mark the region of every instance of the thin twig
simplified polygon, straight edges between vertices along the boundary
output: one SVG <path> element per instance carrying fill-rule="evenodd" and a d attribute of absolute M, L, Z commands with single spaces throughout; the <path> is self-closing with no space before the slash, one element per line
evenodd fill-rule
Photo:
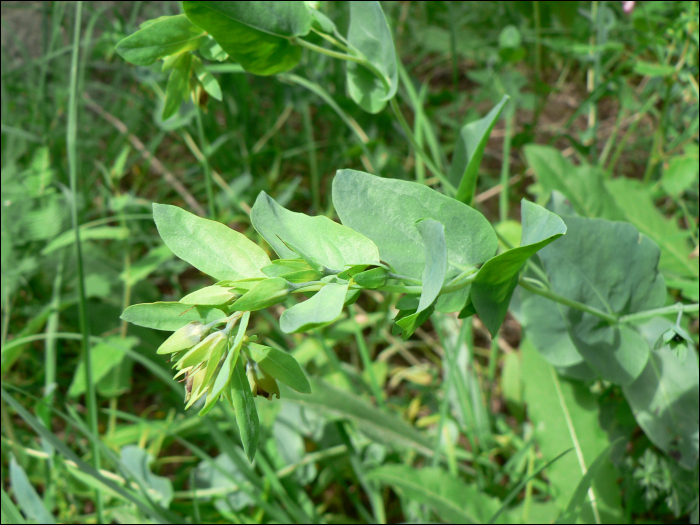
<path fill-rule="evenodd" d="M 151 167 L 155 173 L 163 177 L 168 184 L 177 192 L 194 212 L 200 216 L 206 216 L 206 212 L 203 208 L 181 182 L 169 171 L 165 167 L 160 160 L 155 157 L 137 137 L 129 132 L 127 126 L 120 120 L 106 111 L 100 106 L 92 100 L 88 93 L 82 93 L 87 107 L 91 109 L 114 126 L 119 131 L 127 136 L 127 138 L 134 148 L 149 162 Z"/>

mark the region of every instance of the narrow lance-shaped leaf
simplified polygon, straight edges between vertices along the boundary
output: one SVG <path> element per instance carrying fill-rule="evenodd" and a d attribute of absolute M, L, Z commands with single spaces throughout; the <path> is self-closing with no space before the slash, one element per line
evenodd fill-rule
<path fill-rule="evenodd" d="M 271 376 L 297 391 L 306 394 L 311 394 L 311 389 L 308 380 L 296 359 L 289 354 L 278 349 L 252 343 L 247 345 L 252 359 L 257 362 L 261 369 Z"/>
<path fill-rule="evenodd" d="M 608 436 L 599 421 L 599 406 L 597 396 L 580 382 L 563 381 L 538 353 L 526 338 L 521 344 L 522 358 L 522 376 L 524 384 L 524 400 L 527 405 L 528 415 L 534 426 L 539 449 L 546 460 L 551 460 L 570 448 L 574 448 L 574 453 L 568 454 L 549 466 L 545 472 L 556 495 L 555 503 L 560 509 L 564 510 L 576 491 L 577 485 L 586 472 L 603 451 L 607 449 L 610 443 Z M 592 479 L 593 505 L 601 523 L 618 523 L 623 519 L 619 487 L 616 482 L 616 471 L 608 458 Z M 582 522 L 589 523 L 596 522 L 590 506 L 585 506 Z"/>
<path fill-rule="evenodd" d="M 566 233 L 566 225 L 558 216 L 542 207 L 523 199 L 521 203 L 522 235 L 521 246 L 505 252 L 487 261 L 476 276 L 471 287 L 471 300 L 482 321 L 492 335 L 496 334 L 505 318 L 510 300 L 518 281 L 518 274 L 529 257 Z"/>
<path fill-rule="evenodd" d="M 454 149 L 453 159 L 448 176 L 450 182 L 458 188 L 455 199 L 471 205 L 475 192 L 479 166 L 481 162 L 485 148 L 492 130 L 509 98 L 508 94 L 504 95 L 501 101 L 483 118 L 465 125 L 461 130 Z"/>
<path fill-rule="evenodd" d="M 303 2 L 273 2 L 269 1 L 247 2 L 203 1 L 199 2 L 185 1 L 183 7 L 188 18 L 196 25 L 207 31 L 227 53 L 247 71 L 259 75 L 270 75 L 286 71 L 294 67 L 301 59 L 301 48 L 290 41 L 291 37 L 307 35 L 311 26 L 311 16 Z"/>
<path fill-rule="evenodd" d="M 193 321 L 197 321 L 206 324 L 226 316 L 223 311 L 209 306 L 195 306 L 174 302 L 158 302 L 154 303 L 146 303 L 129 306 L 122 314 L 120 318 L 142 327 L 168 331 L 175 331 Z"/>
<path fill-rule="evenodd" d="M 286 300 L 292 288 L 287 280 L 281 277 L 269 278 L 258 283 L 232 305 L 233 311 L 254 311 L 263 309 Z"/>
<path fill-rule="evenodd" d="M 349 284 L 328 283 L 312 297 L 284 311 L 280 319 L 280 327 L 284 333 L 299 333 L 330 324 L 338 318 L 341 314 Z"/>
<path fill-rule="evenodd" d="M 361 2 L 353 0 L 350 4 L 350 24 L 348 30 L 348 42 L 363 55 L 370 62 L 383 78 L 378 78 L 376 74 L 365 67 L 355 62 L 347 62 L 347 75 L 348 91 L 351 97 L 361 108 L 370 113 L 378 113 L 396 93 L 398 85 L 398 71 L 395 47 L 389 27 L 379 2 L 375 1 Z"/>
<path fill-rule="evenodd" d="M 245 366 L 239 359 L 233 371 L 231 379 L 231 395 L 242 442 L 247 458 L 252 462 L 256 453 L 259 436 L 259 420 L 253 396 L 245 372 Z"/>
<path fill-rule="evenodd" d="M 196 49 L 204 42 L 205 32 L 200 28 L 196 26 L 184 15 L 177 15 L 158 19 L 147 25 L 140 30 L 120 41 L 114 49 L 126 60 L 139 66 L 147 66 L 153 64 L 157 59 Z"/>
<path fill-rule="evenodd" d="M 263 250 L 243 235 L 220 223 L 198 217 L 175 206 L 154 204 L 153 208 L 154 218 L 160 234 L 166 244 L 177 256 L 193 265 L 201 271 L 219 280 L 235 280 L 265 276 L 259 269 L 270 264 L 270 260 Z"/>
<path fill-rule="evenodd" d="M 474 486 L 469 486 L 461 479 L 440 468 L 425 467 L 417 469 L 407 465 L 385 465 L 371 471 L 367 475 L 367 479 L 390 485 L 400 491 L 409 499 L 432 507 L 443 520 L 454 523 L 483 523 L 499 509 L 499 501 L 481 492 Z"/>
<path fill-rule="evenodd" d="M 191 68 L 192 56 L 189 52 L 178 56 L 172 65 L 172 70 L 166 88 L 162 119 L 165 121 L 177 113 L 182 103 L 187 97 L 189 89 L 189 80 L 191 73 Z"/>
<path fill-rule="evenodd" d="M 274 249 L 281 258 L 293 259 L 299 257 L 291 248 L 327 267 L 336 270 L 343 270 L 347 265 L 364 263 L 369 264 L 379 264 L 379 253 L 376 245 L 361 233 L 333 221 L 323 216 L 310 217 L 304 214 L 292 212 L 279 205 L 266 192 L 261 192 L 251 210 L 251 221 L 256 229 Z"/>

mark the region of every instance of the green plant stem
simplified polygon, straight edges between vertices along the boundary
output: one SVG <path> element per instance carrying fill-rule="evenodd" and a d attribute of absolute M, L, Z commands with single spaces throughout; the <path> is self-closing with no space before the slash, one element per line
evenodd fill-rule
<path fill-rule="evenodd" d="M 564 297 L 552 291 L 539 288 L 533 285 L 524 278 L 520 277 L 518 284 L 525 289 L 531 292 L 542 296 L 566 306 L 586 312 L 598 317 L 612 324 L 616 323 L 618 319 L 617 317 L 585 304 Z"/>
<path fill-rule="evenodd" d="M 366 370 L 370 380 L 370 385 L 379 407 L 384 409 L 385 405 L 385 402 L 382 390 L 377 380 L 372 364 L 372 360 L 364 340 L 362 332 L 359 326 L 355 326 L 354 333 L 359 353 L 363 364 L 363 368 Z M 356 315 L 356 311 L 353 305 L 349 305 L 349 314 L 354 318 Z"/>
<path fill-rule="evenodd" d="M 384 77 L 363 57 L 359 57 L 351 54 L 341 53 L 321 47 L 299 38 L 293 37 L 289 39 L 291 43 L 328 56 L 342 60 L 355 62 L 364 66 L 371 70 L 381 78 Z"/>
<path fill-rule="evenodd" d="M 501 222 L 508 220 L 509 208 L 509 196 L 510 160 L 511 140 L 512 128 L 515 112 L 515 107 L 511 104 L 506 115 L 504 143 L 503 146 L 503 157 L 500 177 L 501 191 L 499 197 L 499 217 Z"/>
<path fill-rule="evenodd" d="M 196 118 L 199 143 L 199 148 L 202 154 L 201 164 L 204 172 L 210 219 L 214 220 L 216 216 L 216 210 L 213 191 L 211 169 L 208 158 L 209 148 L 204 131 L 201 114 L 201 110 L 197 107 L 196 112 Z"/>
<path fill-rule="evenodd" d="M 309 167 L 311 178 L 311 186 L 314 209 L 317 214 L 321 214 L 320 191 L 320 181 L 317 156 L 310 109 L 308 102 L 304 102 L 302 106 L 302 113 L 304 128 L 306 136 L 306 140 L 309 148 Z"/>
<path fill-rule="evenodd" d="M 678 313 L 686 313 L 684 314 L 697 313 L 700 308 L 700 303 L 680 305 L 682 303 L 676 303 L 676 304 L 656 309 L 633 313 L 621 316 L 618 320 L 619 323 L 626 323 L 642 321 L 653 317 Z"/>
<path fill-rule="evenodd" d="M 428 168 L 440 181 L 447 193 L 452 196 L 456 195 L 457 190 L 449 181 L 423 149 L 418 144 L 411 129 L 401 111 L 395 97 L 389 102 L 398 121 L 405 133 L 414 151 L 423 161 Z"/>
<path fill-rule="evenodd" d="M 86 392 L 90 431 L 96 439 L 91 442 L 93 466 L 96 471 L 100 472 L 100 451 L 97 441 L 99 437 L 97 403 L 92 371 L 89 338 L 89 327 L 85 291 L 84 272 L 77 212 L 77 173 L 78 167 L 77 144 L 77 78 L 79 55 L 82 12 L 82 2 L 78 1 L 76 5 L 76 11 L 73 41 L 73 50 L 70 71 L 70 84 L 67 135 L 66 139 L 70 181 L 71 199 L 71 217 L 76 239 L 76 262 L 78 278 L 79 308 L 79 317 L 82 336 L 82 347 L 87 387 Z M 98 523 L 104 523 L 104 510 L 102 494 L 100 490 L 95 490 L 95 499 Z"/>

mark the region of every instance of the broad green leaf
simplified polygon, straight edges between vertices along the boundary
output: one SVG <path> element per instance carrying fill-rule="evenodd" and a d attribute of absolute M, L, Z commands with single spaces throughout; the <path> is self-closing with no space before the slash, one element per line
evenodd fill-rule
<path fill-rule="evenodd" d="M 192 24 L 185 15 L 176 15 L 178 16 L 162 17 L 133 34 L 120 41 L 114 49 L 126 60 L 139 66 L 147 66 L 154 63 L 157 59 L 196 49 L 204 42 L 205 34 L 203 30 Z"/>
<path fill-rule="evenodd" d="M 86 228 L 80 230 L 80 238 L 81 242 L 89 240 L 122 240 L 128 238 L 130 233 L 129 229 L 125 227 L 119 227 L 101 226 L 103 227 Z M 42 250 L 41 254 L 45 256 L 63 247 L 71 245 L 75 242 L 75 233 L 72 229 L 60 235 L 52 241 Z"/>
<path fill-rule="evenodd" d="M 414 468 L 407 465 L 383 465 L 367 473 L 366 480 L 377 481 L 384 485 L 390 485 L 404 494 L 408 500 L 428 505 L 445 521 L 453 523 L 482 523 L 488 520 L 499 508 L 499 503 L 497 499 L 489 496 L 480 490 L 474 485 L 468 485 L 461 479 L 441 468 L 433 467 Z"/>
<path fill-rule="evenodd" d="M 424 243 L 425 265 L 422 276 L 422 291 L 417 310 L 418 314 L 431 306 L 439 294 L 445 279 L 447 268 L 447 248 L 445 238 L 445 230 L 443 224 L 431 219 L 419 220 L 415 225 Z"/>
<path fill-rule="evenodd" d="M 270 264 L 270 260 L 263 250 L 243 235 L 220 223 L 198 217 L 176 206 L 157 204 L 153 204 L 154 219 L 159 232 L 165 243 L 175 255 L 188 262 L 203 272 L 219 280 L 235 280 L 265 276 L 259 269 Z"/>
<path fill-rule="evenodd" d="M 197 57 L 193 57 L 193 66 L 194 72 L 205 91 L 215 99 L 221 102 L 222 98 L 222 94 L 220 86 L 216 79 L 208 70 Z"/>
<path fill-rule="evenodd" d="M 196 305 L 222 305 L 227 303 L 233 299 L 237 294 L 229 287 L 217 285 L 213 285 L 201 289 L 191 293 L 182 298 L 179 302 L 183 304 Z"/>
<path fill-rule="evenodd" d="M 585 361 L 570 338 L 562 306 L 549 299 L 522 289 L 522 304 L 521 311 L 523 327 L 529 340 L 545 359 L 548 363 L 557 368 L 568 367 L 585 364 Z"/>
<path fill-rule="evenodd" d="M 250 462 L 254 459 L 257 448 L 259 436 L 259 420 L 253 396 L 247 379 L 243 362 L 239 359 L 234 368 L 231 379 L 231 395 L 235 411 L 236 417 L 244 450 Z"/>
<path fill-rule="evenodd" d="M 175 302 L 157 302 L 155 303 L 145 303 L 133 305 L 124 310 L 120 318 L 136 325 L 157 330 L 174 331 L 193 321 L 198 321 L 204 324 L 226 317 L 223 311 L 212 307 L 204 306 L 193 306 Z"/>
<path fill-rule="evenodd" d="M 456 199 L 461 202 L 471 204 L 475 193 L 478 175 L 478 171 L 489 136 L 503 109 L 510 97 L 505 94 L 501 101 L 483 118 L 463 126 L 454 148 L 453 160 L 448 175 L 448 179 L 457 189 Z"/>
<path fill-rule="evenodd" d="M 522 234 L 521 246 L 505 252 L 487 261 L 478 273 L 471 286 L 471 299 L 480 318 L 491 334 L 496 334 L 505 318 L 512 295 L 518 281 L 519 272 L 529 257 L 566 233 L 566 225 L 558 216 L 542 207 L 522 199 L 521 206 Z"/>
<path fill-rule="evenodd" d="M 232 305 L 233 311 L 253 311 L 263 309 L 286 300 L 291 290 L 291 286 L 287 280 L 278 276 L 277 278 L 269 278 L 259 282 L 254 286 Z"/>
<path fill-rule="evenodd" d="M 172 66 L 172 70 L 166 88 L 162 116 L 163 121 L 167 120 L 177 113 L 183 101 L 187 99 L 189 88 L 189 80 L 191 73 L 191 69 L 192 55 L 188 52 L 177 57 Z"/>
<path fill-rule="evenodd" d="M 339 170 L 333 182 L 333 203 L 343 224 L 369 237 L 378 247 L 381 260 L 393 266 L 397 273 L 421 279 L 425 263 L 423 241 L 415 225 L 420 219 L 432 219 L 444 225 L 448 259 L 447 279 L 452 278 L 474 265 L 485 262 L 495 254 L 497 247 L 497 239 L 492 227 L 482 214 L 470 207 L 435 191 L 421 184 L 393 179 L 385 179 L 354 170 Z"/>
<path fill-rule="evenodd" d="M 698 441 L 699 429 L 698 425 L 699 395 L 698 357 L 695 351 L 689 352 L 685 363 L 681 363 L 676 355 L 666 347 L 652 353 L 646 367 L 640 376 L 631 384 L 623 387 L 623 392 L 631 407 L 637 421 L 651 441 L 658 447 L 668 453 L 684 467 L 690 469 L 694 468 L 698 461 Z"/>
<path fill-rule="evenodd" d="M 155 500 L 158 504 L 165 508 L 169 507 L 174 495 L 171 480 L 167 477 L 155 475 L 151 470 L 150 466 L 154 458 L 148 451 L 136 445 L 126 445 L 121 450 L 119 461 L 119 466 L 128 472 L 130 476 L 136 478 L 145 488 L 149 490 L 149 496 Z"/>
<path fill-rule="evenodd" d="M 102 340 L 90 348 L 91 358 L 92 378 L 95 385 L 111 371 L 115 367 L 121 363 L 125 356 L 127 351 L 132 349 L 138 342 L 138 338 L 132 336 L 128 336 L 124 338 L 117 336 L 111 336 Z M 83 394 L 86 390 L 86 373 L 84 361 L 81 360 L 75 372 L 72 383 L 68 391 L 68 397 L 75 397 Z"/>
<path fill-rule="evenodd" d="M 273 2 L 269 1 L 247 2 L 204 1 L 200 2 L 184 1 L 183 6 L 186 15 L 194 24 L 208 32 L 226 52 L 248 72 L 259 75 L 271 75 L 289 70 L 297 64 L 301 57 L 301 47 L 293 44 L 290 37 L 307 35 L 311 26 L 311 16 L 303 2 Z"/>
<path fill-rule="evenodd" d="M 362 432 L 372 439 L 387 445 L 395 449 L 409 449 L 430 457 L 434 454 L 434 444 L 431 439 L 424 435 L 394 414 L 386 412 L 375 407 L 364 400 L 347 391 L 340 390 L 320 380 L 312 378 L 310 380 L 312 394 L 308 395 L 300 394 L 288 388 L 283 389 L 285 399 L 313 410 L 332 417 L 352 420 Z"/>
<path fill-rule="evenodd" d="M 537 352 L 526 338 L 521 344 L 522 359 L 522 377 L 524 385 L 524 399 L 527 404 L 528 415 L 534 427 L 539 449 L 545 460 L 551 460 L 567 449 L 574 448 L 574 453 L 568 454 L 549 466 L 545 472 L 553 490 L 554 499 L 559 508 L 564 510 L 574 494 L 581 479 L 595 460 L 609 445 L 608 437 L 599 424 L 599 409 L 597 397 L 582 383 L 561 380 L 554 370 Z M 620 502 L 620 490 L 616 482 L 617 474 L 609 459 L 593 479 L 592 488 L 595 499 L 595 507 L 585 506 L 582 521 L 589 523 L 595 522 L 593 507 L 603 523 L 619 523 L 623 518 Z"/>
<path fill-rule="evenodd" d="M 627 178 L 618 178 L 607 182 L 608 187 L 615 198 L 619 208 L 623 211 L 625 218 L 646 235 L 658 244 L 661 249 L 661 257 L 659 266 L 665 274 L 669 273 L 684 277 L 699 277 L 699 258 L 689 259 L 692 248 L 689 243 L 690 233 L 679 228 L 675 220 L 665 218 L 658 210 L 654 203 L 651 192 L 639 181 Z"/>
<path fill-rule="evenodd" d="M 568 230 L 566 235 L 542 250 L 538 253 L 550 278 L 553 291 L 567 298 L 586 304 L 613 315 L 623 315 L 663 306 L 666 295 L 664 280 L 658 271 L 659 249 L 653 241 L 642 235 L 631 224 L 570 216 L 563 218 Z M 628 325 L 609 325 L 598 317 L 574 308 L 562 306 L 563 317 L 574 345 L 589 365 L 605 379 L 621 385 L 629 384 L 642 372 L 648 359 L 649 347 L 640 334 Z"/>
<path fill-rule="evenodd" d="M 308 300 L 299 303 L 284 311 L 280 319 L 280 329 L 286 333 L 299 333 L 330 324 L 338 318 L 341 314 L 349 284 L 329 283 Z"/>
<path fill-rule="evenodd" d="M 252 359 L 269 375 L 297 391 L 304 394 L 311 394 L 311 388 L 305 375 L 298 362 L 289 354 L 278 349 L 252 343 L 248 343 L 248 347 Z"/>
<path fill-rule="evenodd" d="M 370 113 L 377 113 L 383 109 L 387 101 L 395 96 L 398 85 L 398 72 L 396 54 L 394 44 L 389 27 L 379 2 L 375 1 L 360 2 L 356 1 L 350 1 L 350 22 L 348 30 L 348 43 L 360 52 L 374 67 L 383 78 L 380 78 L 367 68 L 355 62 L 347 61 L 347 85 L 350 96 L 361 108 Z"/>
<path fill-rule="evenodd" d="M 416 329 L 426 321 L 434 311 L 434 307 L 430 306 L 426 310 L 413 312 L 400 312 L 395 319 L 395 325 L 401 329 L 402 333 L 402 337 L 405 341 L 414 333 Z"/>
<path fill-rule="evenodd" d="M 256 229 L 282 258 L 297 258 L 298 256 L 286 243 L 298 250 L 306 257 L 311 257 L 319 263 L 334 270 L 343 270 L 347 265 L 379 263 L 379 252 L 374 243 L 362 234 L 322 216 L 310 217 L 304 214 L 292 212 L 280 206 L 266 192 L 261 192 L 251 211 L 251 221 Z"/>
<path fill-rule="evenodd" d="M 604 184 L 602 171 L 598 168 L 584 164 L 576 166 L 562 156 L 560 152 L 553 147 L 533 144 L 529 144 L 523 148 L 527 163 L 533 170 L 544 192 L 548 193 L 555 190 L 561 192 L 570 202 L 576 212 L 580 215 L 587 217 L 598 217 L 613 220 L 622 220 L 623 216 Z"/>
<path fill-rule="evenodd" d="M 17 462 L 13 455 L 10 459 L 10 483 L 15 497 L 20 508 L 29 519 L 37 523 L 50 524 L 55 523 L 53 515 L 49 512 L 28 478 L 23 468 Z"/>

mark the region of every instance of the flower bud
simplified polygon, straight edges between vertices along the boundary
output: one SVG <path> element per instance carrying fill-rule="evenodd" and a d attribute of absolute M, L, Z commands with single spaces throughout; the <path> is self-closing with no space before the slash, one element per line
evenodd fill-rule
<path fill-rule="evenodd" d="M 205 339 L 190 350 L 179 360 L 176 366 L 177 370 L 190 366 L 195 366 L 202 362 L 207 361 L 214 350 L 218 350 L 226 345 L 229 336 L 222 331 L 218 331 L 215 333 L 210 335 Z"/>
<path fill-rule="evenodd" d="M 169 354 L 188 349 L 199 343 L 204 335 L 208 332 L 209 328 L 198 321 L 192 321 L 174 332 L 157 350 L 157 354 Z"/>
<path fill-rule="evenodd" d="M 280 397 L 280 392 L 276 380 L 268 374 L 254 362 L 249 361 L 246 367 L 246 373 L 252 393 L 254 397 L 259 395 L 271 400 L 273 399 L 276 393 L 278 400 Z"/>
<path fill-rule="evenodd" d="M 388 274 L 388 270 L 382 267 L 378 267 L 370 270 L 364 271 L 353 276 L 354 281 L 359 285 L 367 289 L 376 289 L 386 285 Z"/>

